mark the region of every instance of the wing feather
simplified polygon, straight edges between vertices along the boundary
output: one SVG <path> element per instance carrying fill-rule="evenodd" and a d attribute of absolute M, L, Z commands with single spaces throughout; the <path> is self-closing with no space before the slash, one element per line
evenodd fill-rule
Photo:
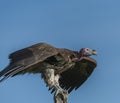
<path fill-rule="evenodd" d="M 22 70 L 23 67 L 19 66 L 17 67 L 16 67 L 10 70 L 5 72 L 4 70 L 0 72 L 0 77 L 3 77 L 0 79 L 0 83 L 1 82 L 5 80 L 9 77 L 12 76 L 21 70 Z"/>
<path fill-rule="evenodd" d="M 67 92 L 69 93 L 75 89 L 75 90 L 77 89 L 86 81 L 93 71 L 97 64 L 95 60 L 87 57 L 83 57 L 85 58 L 81 59 L 81 61 L 76 62 L 75 66 L 71 69 L 68 69 L 70 70 L 64 72 L 61 74 L 60 83 L 61 87 L 69 91 Z"/>
<path fill-rule="evenodd" d="M 38 44 L 31 46 L 21 50 L 15 52 L 11 54 L 10 54 L 9 58 L 10 60 L 10 64 L 4 69 L 0 72 L 0 76 L 2 79 L 0 81 L 2 81 L 6 79 L 11 76 L 11 77 L 19 74 L 32 73 L 40 73 L 41 71 L 42 70 L 38 67 L 41 65 L 41 62 L 50 57 L 54 55 L 58 54 L 58 53 L 57 49 L 50 45 L 45 43 L 38 43 Z"/>

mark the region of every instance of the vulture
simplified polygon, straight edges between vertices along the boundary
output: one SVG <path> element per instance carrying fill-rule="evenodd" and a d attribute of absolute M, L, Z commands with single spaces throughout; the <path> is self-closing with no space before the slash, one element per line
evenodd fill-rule
<path fill-rule="evenodd" d="M 88 48 L 83 48 L 79 51 L 74 51 L 67 49 L 61 48 L 57 48 L 46 43 L 39 43 L 23 49 L 22 49 L 10 54 L 9 56 L 10 62 L 6 68 L 0 71 L 0 82 L 4 81 L 5 80 L 9 77 L 13 77 L 19 75 L 27 73 L 31 73 L 35 74 L 39 73 L 44 80 L 46 84 L 52 92 L 56 91 L 57 90 L 61 91 L 65 90 L 69 93 L 74 90 L 78 89 L 87 79 L 91 74 L 97 65 L 97 64 L 96 60 L 93 59 L 89 56 L 96 55 L 97 55 L 97 51 L 96 50 L 92 50 Z"/>

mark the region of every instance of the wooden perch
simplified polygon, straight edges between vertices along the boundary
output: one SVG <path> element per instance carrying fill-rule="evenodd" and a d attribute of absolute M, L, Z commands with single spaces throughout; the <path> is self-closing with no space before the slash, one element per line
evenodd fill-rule
<path fill-rule="evenodd" d="M 63 92 L 56 91 L 54 95 L 54 103 L 68 103 L 68 92 L 64 90 Z"/>

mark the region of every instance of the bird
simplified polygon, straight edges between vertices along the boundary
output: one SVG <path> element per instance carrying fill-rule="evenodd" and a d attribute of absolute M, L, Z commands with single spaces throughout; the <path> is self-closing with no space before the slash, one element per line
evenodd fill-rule
<path fill-rule="evenodd" d="M 41 78 L 43 78 L 45 82 L 47 87 L 49 87 L 49 90 L 51 90 L 51 92 L 58 91 L 62 91 L 66 90 L 69 93 L 74 90 L 78 89 L 88 78 L 91 74 L 97 65 L 97 61 L 89 56 L 96 55 L 97 55 L 97 51 L 89 48 L 83 48 L 79 51 L 73 51 L 68 49 L 62 48 L 57 48 L 49 44 L 45 43 L 38 43 L 20 50 L 14 52 L 9 55 L 9 59 L 10 61 L 8 65 L 4 69 L 0 71 L 0 83 L 7 79 L 7 78 L 12 77 L 23 74 L 30 73 L 37 74 L 41 74 Z"/>

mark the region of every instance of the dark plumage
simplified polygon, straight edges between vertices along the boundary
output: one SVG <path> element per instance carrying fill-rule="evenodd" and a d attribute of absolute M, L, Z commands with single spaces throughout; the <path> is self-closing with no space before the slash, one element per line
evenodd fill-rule
<path fill-rule="evenodd" d="M 10 64 L 4 69 L 0 72 L 0 76 L 1 78 L 0 82 L 1 82 L 9 77 L 11 77 L 22 74 L 28 73 L 32 73 L 36 74 L 37 73 L 41 73 L 45 81 L 50 88 L 53 88 L 53 92 L 55 89 L 52 87 L 54 86 L 59 88 L 59 85 L 62 89 L 67 90 L 68 90 L 69 94 L 74 88 L 76 90 L 83 82 L 87 80 L 87 79 L 90 75 L 96 66 L 97 64 L 95 60 L 88 56 L 95 55 L 97 51 L 86 48 L 81 49 L 81 51 L 79 52 L 73 51 L 66 49 L 62 49 L 56 48 L 48 44 L 44 43 L 38 43 L 38 44 L 31 46 L 21 50 L 15 52 L 11 54 L 10 54 L 9 58 L 10 60 Z M 50 77 L 51 82 L 47 80 L 48 79 L 48 73 L 49 73 L 59 80 L 51 80 L 54 78 Z M 53 74 L 51 70 L 55 70 L 53 72 Z M 46 71 L 49 70 L 51 71 Z M 51 83 L 54 82 L 53 84 Z"/>

